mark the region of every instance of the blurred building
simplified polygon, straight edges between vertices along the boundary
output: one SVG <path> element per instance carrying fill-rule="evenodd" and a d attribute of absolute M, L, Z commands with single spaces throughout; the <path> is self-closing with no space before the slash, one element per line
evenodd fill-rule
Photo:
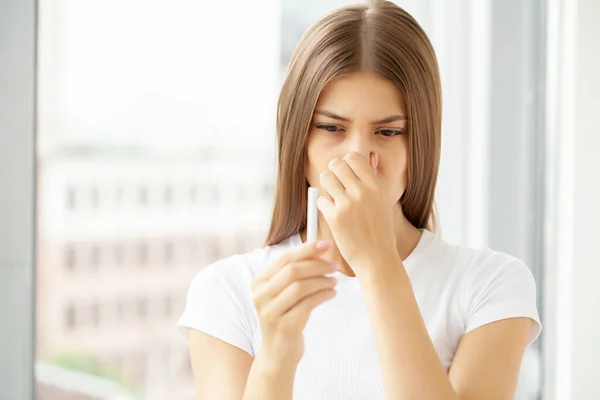
<path fill-rule="evenodd" d="M 184 342 L 176 335 L 175 322 L 183 310 L 187 288 L 193 276 L 207 264 L 232 254 L 246 252 L 262 245 L 270 220 L 272 169 L 260 154 L 178 153 L 178 157 L 160 156 L 139 150 L 114 152 L 108 150 L 63 148 L 61 152 L 46 155 L 39 160 L 38 195 L 37 324 L 37 358 L 42 361 L 69 354 L 93 355 L 143 392 L 145 399 L 195 399 L 187 351 Z"/>

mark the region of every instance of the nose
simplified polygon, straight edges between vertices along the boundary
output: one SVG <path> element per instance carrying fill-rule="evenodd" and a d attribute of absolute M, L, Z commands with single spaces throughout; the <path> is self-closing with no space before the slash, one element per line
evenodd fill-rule
<path fill-rule="evenodd" d="M 365 157 L 369 160 L 371 160 L 371 153 L 375 153 L 376 150 L 371 138 L 367 135 L 356 132 L 348 138 L 347 143 L 346 149 L 346 153 L 355 152 Z"/>

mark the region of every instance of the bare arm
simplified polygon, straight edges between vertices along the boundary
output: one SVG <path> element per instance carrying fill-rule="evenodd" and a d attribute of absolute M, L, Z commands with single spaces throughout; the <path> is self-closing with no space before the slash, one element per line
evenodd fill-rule
<path fill-rule="evenodd" d="M 236 347 L 197 330 L 189 329 L 190 354 L 195 384 L 199 400 L 257 400 L 284 399 L 286 393 L 291 398 L 295 373 L 295 367 L 282 365 L 278 366 L 263 357 L 254 358 L 244 351 Z"/>
<path fill-rule="evenodd" d="M 465 334 L 460 342 L 449 373 L 449 379 L 461 399 L 472 400 L 484 398 L 494 400 L 513 399 L 516 389 L 519 374 L 525 349 L 530 337 L 532 321 L 528 318 L 521 317 L 497 321 L 483 326 Z"/>
<path fill-rule="evenodd" d="M 514 318 L 502 320 L 482 326 L 464 335 L 458 347 L 449 375 L 445 371 L 432 344 L 404 269 L 398 268 L 399 262 L 390 262 L 397 267 L 382 271 L 366 280 L 365 295 L 381 365 L 387 398 L 394 400 L 420 398 L 447 400 L 470 400 L 481 399 L 508 400 L 514 397 L 520 366 L 529 338 L 532 321 L 528 318 Z M 397 318 L 399 312 L 403 318 Z"/>
<path fill-rule="evenodd" d="M 236 347 L 205 333 L 193 329 L 189 329 L 189 346 L 194 378 L 199 400 L 291 400 L 296 369 L 304 350 L 302 331 L 312 310 L 335 295 L 335 279 L 323 276 L 336 270 L 330 263 L 316 257 L 331 244 L 319 248 L 314 242 L 289 251 L 253 281 L 254 304 L 259 318 L 263 339 L 262 346 L 255 359 L 251 355 Z"/>
<path fill-rule="evenodd" d="M 292 400 L 293 387 L 297 365 L 288 363 L 278 364 L 266 358 L 259 355 L 251 368 L 246 389 L 243 400 Z"/>
<path fill-rule="evenodd" d="M 254 359 L 246 352 L 236 347 L 207 334 L 194 329 L 189 329 L 189 350 L 195 384 L 199 400 L 239 400 L 243 398 L 247 379 Z"/>
<path fill-rule="evenodd" d="M 384 268 L 365 278 L 365 302 L 370 317 L 373 333 L 382 373 L 386 397 L 391 400 L 418 399 L 443 400 L 458 400 L 459 398 L 453 389 L 432 343 L 421 315 L 408 278 L 403 267 L 398 268 L 399 262 L 388 263 L 394 268 Z"/>

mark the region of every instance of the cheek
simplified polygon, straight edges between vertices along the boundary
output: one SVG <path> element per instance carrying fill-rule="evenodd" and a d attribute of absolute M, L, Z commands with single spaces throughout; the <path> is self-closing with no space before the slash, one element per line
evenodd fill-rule
<path fill-rule="evenodd" d="M 327 146 L 323 146 L 318 139 L 309 134 L 306 148 L 305 173 L 310 183 L 314 186 L 319 186 L 319 177 L 320 173 L 327 169 L 330 158 Z"/>
<path fill-rule="evenodd" d="M 405 187 L 407 178 L 407 163 L 402 160 L 395 160 L 394 162 L 384 166 L 384 170 L 380 172 L 380 177 L 384 182 L 386 186 L 390 186 L 395 188 L 400 187 Z"/>
<path fill-rule="evenodd" d="M 390 200 L 392 202 L 396 202 L 402 195 L 406 189 L 408 170 L 408 163 L 407 152 L 401 151 L 389 155 L 383 162 L 385 163 L 381 167 L 380 176 L 386 195 Z"/>

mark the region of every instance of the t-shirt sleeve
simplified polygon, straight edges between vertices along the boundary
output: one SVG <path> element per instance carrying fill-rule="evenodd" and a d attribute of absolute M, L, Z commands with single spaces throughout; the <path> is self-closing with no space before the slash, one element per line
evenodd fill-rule
<path fill-rule="evenodd" d="M 187 343 L 189 328 L 198 330 L 239 348 L 254 356 L 253 345 L 253 330 L 251 320 L 251 300 L 250 291 L 251 279 L 244 264 L 232 257 L 210 265 L 202 269 L 193 279 L 188 289 L 185 309 L 177 323 L 177 329 Z"/>
<path fill-rule="evenodd" d="M 481 265 L 475 265 L 471 270 L 470 278 L 467 282 L 466 291 L 466 303 L 465 333 L 475 329 L 486 324 L 500 320 L 517 317 L 529 317 L 534 321 L 532 326 L 529 344 L 533 343 L 539 335 L 542 327 L 539 316 L 536 303 L 536 283 L 530 269 L 521 261 L 513 257 L 497 254 L 496 258 L 492 257 Z"/>

